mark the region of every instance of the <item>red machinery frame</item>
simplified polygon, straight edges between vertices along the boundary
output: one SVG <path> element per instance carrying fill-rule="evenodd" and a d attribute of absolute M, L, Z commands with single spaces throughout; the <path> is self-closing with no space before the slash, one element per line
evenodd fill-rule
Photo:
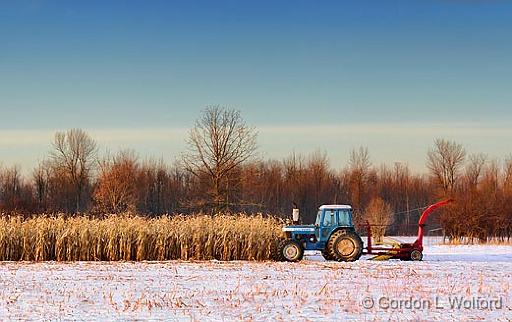
<path fill-rule="evenodd" d="M 454 200 L 452 199 L 447 199 L 431 205 L 424 211 L 420 217 L 418 224 L 418 232 L 417 239 L 412 243 L 401 243 L 393 247 L 378 246 L 376 247 L 372 245 L 372 236 L 371 229 L 372 225 L 367 221 L 365 225 L 367 229 L 367 245 L 364 249 L 363 254 L 374 255 L 378 256 L 383 255 L 388 259 L 415 260 L 421 260 L 423 249 L 423 239 L 425 222 L 431 213 L 437 209 L 450 203 Z M 419 252 L 419 258 L 413 256 L 413 251 Z"/>

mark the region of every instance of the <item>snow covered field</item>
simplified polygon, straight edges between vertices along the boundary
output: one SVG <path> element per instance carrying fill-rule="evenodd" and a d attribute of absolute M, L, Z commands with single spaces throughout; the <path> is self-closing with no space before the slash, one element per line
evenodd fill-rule
<path fill-rule="evenodd" d="M 395 261 L 379 262 L 362 260 L 352 263 L 325 262 L 318 254 L 309 254 L 302 263 L 244 262 L 211 262 L 89 263 L 56 263 L 0 262 L 0 320 L 73 320 L 96 321 L 115 320 L 120 321 L 145 319 L 160 320 L 230 321 L 235 320 L 318 320 L 322 321 L 343 320 L 506 320 L 512 319 L 512 246 L 450 246 L 432 245 L 426 247 L 424 262 L 407 262 Z"/>

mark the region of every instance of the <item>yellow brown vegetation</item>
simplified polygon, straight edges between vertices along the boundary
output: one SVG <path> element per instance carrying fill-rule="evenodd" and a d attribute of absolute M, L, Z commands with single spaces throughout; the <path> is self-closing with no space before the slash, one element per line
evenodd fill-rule
<path fill-rule="evenodd" d="M 95 261 L 190 260 L 271 260 L 273 246 L 282 233 L 280 220 L 271 217 L 239 215 L 226 215 L 206 216 L 202 215 L 149 218 L 126 215 L 114 215 L 100 219 L 83 216 L 78 217 L 52 216 L 36 216 L 28 219 L 18 216 L 5 216 L 0 218 L 0 261 L 45 261 L 49 260 L 64 261 Z"/>

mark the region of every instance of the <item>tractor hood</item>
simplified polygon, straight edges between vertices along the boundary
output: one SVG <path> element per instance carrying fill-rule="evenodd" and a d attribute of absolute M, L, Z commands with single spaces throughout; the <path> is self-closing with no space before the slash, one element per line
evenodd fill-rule
<path fill-rule="evenodd" d="M 283 231 L 286 232 L 310 232 L 314 233 L 315 231 L 315 226 L 313 225 L 297 225 L 293 226 L 287 226 L 282 228 Z"/>

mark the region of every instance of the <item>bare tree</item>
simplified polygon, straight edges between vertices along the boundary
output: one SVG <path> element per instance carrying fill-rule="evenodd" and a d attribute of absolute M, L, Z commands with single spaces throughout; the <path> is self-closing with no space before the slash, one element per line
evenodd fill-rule
<path fill-rule="evenodd" d="M 33 171 L 32 177 L 35 193 L 36 202 L 38 211 L 43 211 L 47 210 L 48 204 L 47 205 L 51 178 L 52 176 L 52 167 L 51 162 L 47 160 L 42 160 Z"/>
<path fill-rule="evenodd" d="M 17 207 L 20 198 L 21 180 L 20 170 L 19 166 L 14 166 L 10 168 L 0 169 L 0 206 L 3 210 L 14 211 L 18 210 Z"/>
<path fill-rule="evenodd" d="M 314 211 L 321 203 L 331 203 L 334 201 L 330 197 L 336 193 L 331 191 L 332 174 L 329 168 L 329 161 L 325 152 L 317 151 L 310 155 L 307 165 L 307 170 L 306 177 L 308 185 L 308 193 L 310 200 L 310 205 L 307 209 L 310 216 L 310 222 L 314 221 Z"/>
<path fill-rule="evenodd" d="M 505 191 L 510 192 L 512 193 L 512 156 L 511 156 L 506 159 L 505 158 L 504 172 L 504 176 L 503 183 L 505 190 Z"/>
<path fill-rule="evenodd" d="M 176 169 L 169 168 L 162 159 L 150 159 L 143 162 L 140 167 L 137 183 L 138 209 L 143 211 L 148 214 L 155 215 L 171 211 L 176 211 L 183 197 L 182 192 L 186 184 L 185 177 L 181 177 L 181 171 L 176 172 Z M 177 187 L 181 185 L 182 188 Z"/>
<path fill-rule="evenodd" d="M 182 160 L 186 169 L 199 178 L 205 176 L 209 178 L 211 188 L 210 193 L 211 199 L 215 204 L 217 209 L 227 206 L 228 177 L 230 173 L 254 155 L 256 148 L 256 133 L 254 129 L 247 126 L 239 111 L 218 106 L 210 106 L 205 109 L 193 128 L 190 132 L 187 142 L 188 150 L 183 156 Z"/>
<path fill-rule="evenodd" d="M 134 151 L 125 150 L 119 152 L 115 157 L 106 157 L 99 162 L 99 176 L 94 191 L 93 196 L 95 203 L 95 210 L 104 213 L 119 213 L 136 210 L 137 198 L 136 190 L 138 166 L 138 161 Z"/>
<path fill-rule="evenodd" d="M 455 187 L 457 180 L 459 177 L 459 173 L 465 161 L 466 153 L 461 144 L 443 139 L 436 139 L 434 149 L 429 150 L 427 156 L 427 166 L 442 188 L 445 194 L 452 192 Z"/>
<path fill-rule="evenodd" d="M 51 155 L 57 167 L 61 169 L 69 178 L 73 185 L 76 205 L 75 211 L 78 212 L 82 210 L 84 205 L 82 202 L 84 192 L 90 182 L 91 172 L 96 155 L 97 149 L 97 144 L 86 132 L 80 129 L 72 129 L 65 132 L 56 132 L 53 144 L 54 150 Z"/>
<path fill-rule="evenodd" d="M 405 211 L 404 221 L 405 229 L 409 229 L 410 219 L 410 190 L 409 192 L 410 177 L 411 177 L 408 165 L 400 162 L 395 162 L 394 174 L 394 178 L 392 186 L 387 189 L 392 191 L 394 187 L 398 192 L 393 196 L 396 197 L 392 201 L 392 206 L 395 209 L 404 209 Z"/>
<path fill-rule="evenodd" d="M 499 182 L 500 170 L 499 161 L 495 159 L 489 161 L 489 163 L 485 170 L 483 174 L 482 185 L 482 190 L 495 198 L 499 188 Z"/>
<path fill-rule="evenodd" d="M 291 155 L 283 160 L 281 164 L 283 172 L 283 183 L 288 191 L 290 199 L 288 203 L 297 202 L 299 207 L 303 207 L 306 197 L 307 193 L 304 188 L 303 179 L 305 171 L 306 166 L 305 164 L 306 162 L 303 155 L 295 153 L 294 150 Z"/>
<path fill-rule="evenodd" d="M 359 147 L 359 149 L 355 149 L 351 150 L 349 162 L 351 169 L 359 170 L 357 171 L 361 172 L 366 172 L 371 166 L 370 158 L 369 154 L 368 149 L 367 147 Z"/>
<path fill-rule="evenodd" d="M 369 184 L 368 183 L 370 179 L 371 165 L 368 149 L 361 146 L 358 150 L 352 150 L 350 154 L 349 167 L 347 174 L 349 184 L 348 184 L 352 206 L 354 207 L 354 219 L 357 224 L 361 224 L 362 214 L 366 204 L 367 204 Z"/>
<path fill-rule="evenodd" d="M 20 167 L 17 165 L 7 168 L 0 168 L 0 210 L 10 212 L 30 212 L 33 208 L 33 195 L 32 186 L 26 182 L 21 173 Z"/>
<path fill-rule="evenodd" d="M 476 189 L 480 179 L 485 164 L 487 159 L 487 155 L 480 153 L 476 154 L 471 154 L 469 157 L 469 162 L 465 170 L 465 174 L 468 185 L 470 189 Z"/>
<path fill-rule="evenodd" d="M 372 225 L 371 228 L 373 237 L 375 238 L 377 242 L 381 242 L 385 233 L 386 229 L 393 221 L 393 211 L 390 205 L 383 200 L 379 197 L 374 197 L 370 202 L 365 212 L 365 219 Z"/>

